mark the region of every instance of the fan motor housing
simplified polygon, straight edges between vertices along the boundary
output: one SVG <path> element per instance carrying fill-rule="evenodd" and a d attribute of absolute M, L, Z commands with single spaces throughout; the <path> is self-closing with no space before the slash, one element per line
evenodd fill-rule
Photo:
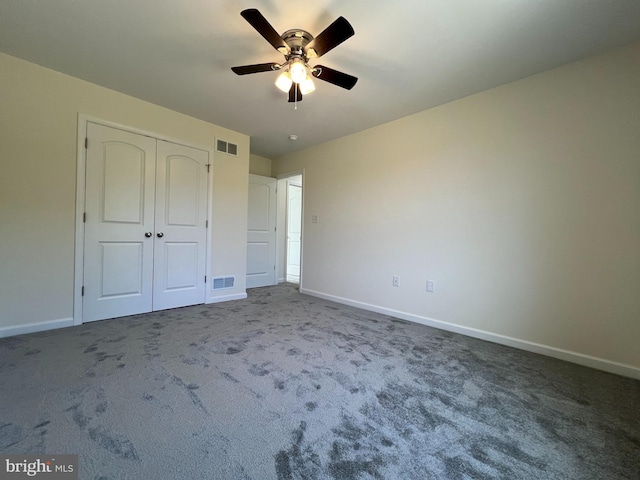
<path fill-rule="evenodd" d="M 306 46 L 314 37 L 308 32 L 304 30 L 300 29 L 290 29 L 283 33 L 281 37 L 290 48 L 292 53 L 297 54 L 303 54 Z"/>

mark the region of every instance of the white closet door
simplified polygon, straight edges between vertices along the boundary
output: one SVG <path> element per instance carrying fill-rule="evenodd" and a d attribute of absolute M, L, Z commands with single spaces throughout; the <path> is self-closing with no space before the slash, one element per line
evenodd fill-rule
<path fill-rule="evenodd" d="M 247 288 L 252 288 L 276 284 L 275 258 L 276 246 L 276 179 L 250 174 L 249 180 L 247 251 L 247 269 L 246 284 Z"/>
<path fill-rule="evenodd" d="M 155 188 L 156 140 L 151 138 L 88 122 L 87 130 L 89 141 L 87 152 L 86 179 L 86 205 L 84 275 L 83 321 L 91 321 L 150 311 L 152 306 Z"/>
<path fill-rule="evenodd" d="M 159 140 L 157 146 L 155 234 L 153 309 L 158 310 L 203 303 L 205 298 L 206 233 L 207 201 L 207 174 L 208 152 Z"/>

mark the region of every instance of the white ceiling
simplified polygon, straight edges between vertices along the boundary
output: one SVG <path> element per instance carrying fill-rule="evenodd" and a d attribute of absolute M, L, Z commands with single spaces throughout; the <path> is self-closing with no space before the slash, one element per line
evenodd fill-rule
<path fill-rule="evenodd" d="M 361 130 L 640 39 L 640 0 L 400 0 L 395 2 L 366 0 L 95 0 L 0 0 L 0 51 L 251 136 L 251 152 L 271 158 Z M 310 65 L 321 64 L 360 77 L 356 86 L 350 91 L 316 80 L 317 91 L 305 97 L 296 110 L 273 84 L 278 74 L 273 72 L 236 76 L 229 68 L 238 65 L 282 61 L 282 57 L 239 15 L 244 8 L 258 8 L 279 34 L 291 28 L 305 29 L 315 36 L 339 16 L 347 18 L 357 34 Z M 298 135 L 298 142 L 288 140 L 289 133 Z"/>

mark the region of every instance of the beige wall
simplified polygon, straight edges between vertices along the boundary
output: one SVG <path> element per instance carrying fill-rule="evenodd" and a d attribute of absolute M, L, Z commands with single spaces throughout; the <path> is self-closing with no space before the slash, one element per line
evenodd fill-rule
<path fill-rule="evenodd" d="M 215 153 L 213 161 L 213 175 L 211 270 L 213 275 L 236 275 L 236 287 L 233 291 L 225 290 L 224 295 L 245 294 L 246 248 L 247 179 L 249 163 L 249 137 L 38 66 L 0 53 L 0 328 L 67 319 L 73 317 L 73 303 L 77 122 L 79 113 L 162 136 L 178 139 L 200 147 L 213 150 L 215 136 L 239 144 L 238 158 Z M 212 300 L 212 292 L 208 283 L 207 297 Z"/>
<path fill-rule="evenodd" d="M 263 157 L 253 154 L 250 155 L 249 173 L 252 174 L 264 176 L 271 177 L 271 172 L 272 168 L 271 166 L 272 162 L 269 158 Z"/>
<path fill-rule="evenodd" d="M 459 331 L 640 377 L 640 86 L 640 43 L 492 89 L 409 117 L 273 160 L 273 175 L 305 169 L 303 290 L 386 312 Z M 435 281 L 435 293 L 426 293 L 426 279 Z M 392 275 L 401 276 L 401 287 L 392 287 Z M 312 224 L 310 215 L 319 215 L 320 223 Z"/>

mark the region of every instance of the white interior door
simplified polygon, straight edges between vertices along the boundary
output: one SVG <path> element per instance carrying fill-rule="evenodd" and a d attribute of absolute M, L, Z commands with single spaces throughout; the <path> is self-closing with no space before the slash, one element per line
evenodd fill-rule
<path fill-rule="evenodd" d="M 276 178 L 253 175 L 249 175 L 248 227 L 247 238 L 247 276 L 246 280 L 247 288 L 252 288 L 276 284 L 275 254 L 276 250 Z"/>
<path fill-rule="evenodd" d="M 158 310 L 203 303 L 205 296 L 206 237 L 207 191 L 207 174 L 208 152 L 164 141 L 158 140 L 157 145 L 154 269 L 153 310 Z"/>
<path fill-rule="evenodd" d="M 300 279 L 301 240 L 302 228 L 302 186 L 295 184 L 287 183 L 287 249 L 286 254 L 287 258 L 286 269 L 286 277 L 288 282 L 295 283 L 299 283 Z"/>
<path fill-rule="evenodd" d="M 90 321 L 150 311 L 152 307 L 152 289 L 154 233 L 156 145 L 155 139 L 88 122 L 87 133 L 90 140 L 87 148 L 86 185 L 83 321 Z"/>
<path fill-rule="evenodd" d="M 201 303 L 205 300 L 207 177 L 208 152 L 88 122 L 87 126 L 86 205 L 83 281 L 83 318 L 85 322 Z"/>

